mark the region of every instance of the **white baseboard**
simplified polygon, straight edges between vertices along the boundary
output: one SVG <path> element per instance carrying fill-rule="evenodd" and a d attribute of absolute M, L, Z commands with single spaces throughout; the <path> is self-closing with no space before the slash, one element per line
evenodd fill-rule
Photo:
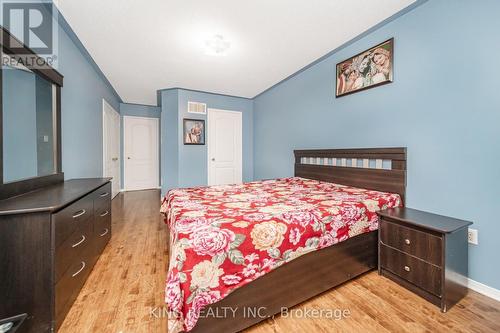
<path fill-rule="evenodd" d="M 468 281 L 468 288 L 482 294 L 498 301 L 500 301 L 500 290 L 494 288 L 481 283 L 476 281 L 469 278 Z"/>
<path fill-rule="evenodd" d="M 120 192 L 139 191 L 151 190 L 160 189 L 161 191 L 161 187 L 151 187 L 153 188 L 141 189 L 120 189 Z"/>

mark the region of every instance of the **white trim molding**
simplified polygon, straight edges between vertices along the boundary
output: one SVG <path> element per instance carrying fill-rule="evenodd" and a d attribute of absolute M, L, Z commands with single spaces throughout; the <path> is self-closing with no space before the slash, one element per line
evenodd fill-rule
<path fill-rule="evenodd" d="M 127 192 L 142 191 L 155 190 L 159 190 L 157 189 L 161 190 L 161 189 L 160 185 L 159 187 L 155 187 L 143 189 L 120 189 L 120 192 Z"/>
<path fill-rule="evenodd" d="M 468 288 L 486 296 L 496 300 L 500 302 L 500 290 L 494 288 L 481 283 L 476 281 L 469 278 L 468 281 Z"/>

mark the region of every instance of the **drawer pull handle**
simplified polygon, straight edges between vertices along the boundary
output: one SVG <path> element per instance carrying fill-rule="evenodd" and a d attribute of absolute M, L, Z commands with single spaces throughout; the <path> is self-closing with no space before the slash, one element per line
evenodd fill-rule
<path fill-rule="evenodd" d="M 107 209 L 104 213 L 100 214 L 100 217 L 103 217 L 109 214 L 109 212 Z"/>
<path fill-rule="evenodd" d="M 412 242 L 408 239 L 405 239 L 405 243 L 406 245 L 410 245 L 411 243 Z"/>
<path fill-rule="evenodd" d="M 83 235 L 82 234 L 82 239 L 76 243 L 72 245 L 72 248 L 74 248 L 78 246 L 83 243 L 86 239 L 87 238 Z"/>
<path fill-rule="evenodd" d="M 100 234 L 100 237 L 102 237 L 106 235 L 107 233 L 108 235 L 109 230 L 110 229 L 106 228 L 103 234 Z"/>
<path fill-rule="evenodd" d="M 72 217 L 75 219 L 85 214 L 86 212 L 86 210 L 84 209 L 81 210 L 75 213 Z"/>
<path fill-rule="evenodd" d="M 404 266 L 404 270 L 408 272 L 410 272 L 410 270 L 411 270 L 409 266 Z"/>
<path fill-rule="evenodd" d="M 101 197 L 105 197 L 109 195 L 109 192 L 103 192 L 105 193 L 101 193 L 100 196 Z"/>
<path fill-rule="evenodd" d="M 75 277 L 83 271 L 86 266 L 86 264 L 83 260 L 81 263 L 81 265 L 82 265 L 80 269 L 76 272 L 73 275 L 72 273 L 72 277 Z"/>

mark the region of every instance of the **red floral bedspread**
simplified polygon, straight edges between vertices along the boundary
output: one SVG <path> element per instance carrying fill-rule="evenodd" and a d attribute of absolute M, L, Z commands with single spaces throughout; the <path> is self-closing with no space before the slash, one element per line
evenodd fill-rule
<path fill-rule="evenodd" d="M 169 312 L 169 332 L 188 331 L 195 326 L 202 308 L 223 298 L 235 289 L 243 286 L 281 265 L 309 252 L 325 248 L 354 236 L 377 229 L 378 223 L 376 211 L 401 205 L 400 195 L 367 190 L 294 177 L 282 179 L 253 182 L 244 184 L 171 190 L 163 200 L 161 210 L 166 216 L 165 222 L 170 225 L 170 259 L 166 290 L 166 300 Z"/>

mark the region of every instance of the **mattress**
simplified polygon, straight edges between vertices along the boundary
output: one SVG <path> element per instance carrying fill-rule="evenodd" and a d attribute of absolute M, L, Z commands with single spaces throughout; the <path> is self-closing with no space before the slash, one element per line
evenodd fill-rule
<path fill-rule="evenodd" d="M 388 208 L 402 206 L 399 194 L 386 193 L 296 177 L 231 185 L 169 190 L 162 202 L 161 210 L 170 229 L 170 257 L 166 287 L 166 300 L 169 316 L 169 332 L 190 331 L 195 325 L 205 307 L 222 299 L 235 290 L 253 281 L 263 275 L 305 254 L 322 249 L 356 236 L 377 229 L 379 222 L 376 212 Z"/>

